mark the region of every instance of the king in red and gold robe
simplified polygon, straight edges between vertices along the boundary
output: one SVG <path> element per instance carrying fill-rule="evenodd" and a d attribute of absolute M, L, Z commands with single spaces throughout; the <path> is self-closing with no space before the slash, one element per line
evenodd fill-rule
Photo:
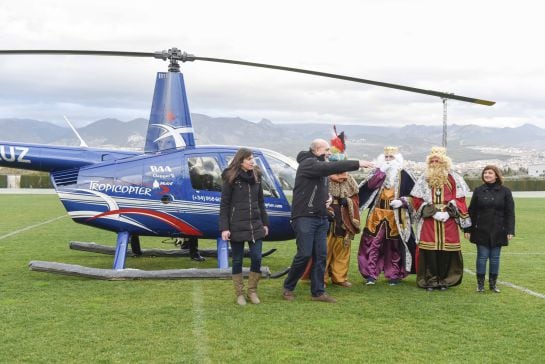
<path fill-rule="evenodd" d="M 463 261 L 461 251 L 459 227 L 465 228 L 471 225 L 465 199 L 469 189 L 462 177 L 450 170 L 446 183 L 440 188 L 432 187 L 428 184 L 425 174 L 418 179 L 411 193 L 413 205 L 416 212 L 416 234 L 418 243 L 417 266 L 417 285 L 422 288 L 432 289 L 437 288 L 445 289 L 450 286 L 461 284 L 463 273 Z M 437 216 L 437 212 L 446 214 L 446 222 Z"/>

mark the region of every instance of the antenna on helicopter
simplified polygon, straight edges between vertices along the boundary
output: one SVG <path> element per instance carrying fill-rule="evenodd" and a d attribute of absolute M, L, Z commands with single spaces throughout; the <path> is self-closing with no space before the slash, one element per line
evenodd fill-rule
<path fill-rule="evenodd" d="M 66 121 L 72 130 L 78 138 L 80 141 L 80 147 L 89 147 L 69 120 L 64 114 L 63 116 L 64 120 Z"/>

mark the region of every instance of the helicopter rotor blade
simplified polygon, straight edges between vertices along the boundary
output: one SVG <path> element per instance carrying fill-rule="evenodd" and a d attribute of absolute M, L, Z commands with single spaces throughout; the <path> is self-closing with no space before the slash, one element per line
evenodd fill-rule
<path fill-rule="evenodd" d="M 281 70 L 286 71 L 313 75 L 355 82 L 396 89 L 411 92 L 430 95 L 448 99 L 452 99 L 489 106 L 495 105 L 494 101 L 485 100 L 456 95 L 455 94 L 435 91 L 394 84 L 341 75 L 303 69 L 281 66 L 266 64 L 241 61 L 225 59 L 192 56 L 195 60 L 233 64 Z"/>
<path fill-rule="evenodd" d="M 139 52 L 117 51 L 78 50 L 0 50 L 0 55 L 4 54 L 8 55 L 17 54 L 32 55 L 30 54 L 47 55 L 85 55 L 108 56 L 131 57 L 148 57 L 166 60 L 187 62 L 185 61 L 193 61 L 195 57 L 193 55 L 183 52 L 176 48 L 172 48 L 172 49 L 154 52 Z"/>
<path fill-rule="evenodd" d="M 139 57 L 155 57 L 155 53 L 151 52 L 135 52 L 113 51 L 97 51 L 75 50 L 0 50 L 0 54 L 22 54 L 61 55 L 87 55 L 110 56 Z"/>
<path fill-rule="evenodd" d="M 169 59 L 173 64 L 177 61 L 187 62 L 190 61 L 202 61 L 231 64 L 272 69 L 318 76 L 354 82 L 395 89 L 434 96 L 446 99 L 451 99 L 489 106 L 495 105 L 494 101 L 472 98 L 439 91 L 429 90 L 389 83 L 323 72 L 283 66 L 218 58 L 200 57 L 183 52 L 176 48 L 172 48 L 167 51 L 165 50 L 157 52 L 135 52 L 113 51 L 96 51 L 74 50 L 0 50 L 0 54 L 41 54 L 64 55 L 87 55 L 110 56 L 139 57 L 150 57 L 165 60 Z"/>

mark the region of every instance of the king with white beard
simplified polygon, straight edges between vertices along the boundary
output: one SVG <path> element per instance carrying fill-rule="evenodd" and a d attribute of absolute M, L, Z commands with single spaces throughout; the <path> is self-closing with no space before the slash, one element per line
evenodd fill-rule
<path fill-rule="evenodd" d="M 463 276 L 463 263 L 460 238 L 460 229 L 468 229 L 471 225 L 471 221 L 466 203 L 466 198 L 469 188 L 463 178 L 452 169 L 452 161 L 447 155 L 445 147 L 433 147 L 426 159 L 427 170 L 418 178 L 411 193 L 415 219 L 416 240 L 418 241 L 418 266 L 416 270 L 416 285 L 429 291 L 436 289 L 443 290 L 461 283 Z"/>
<path fill-rule="evenodd" d="M 414 236 L 412 232 L 410 219 L 412 206 L 409 200 L 410 193 L 414 185 L 414 178 L 407 170 L 403 169 L 403 158 L 396 147 L 384 147 L 384 153 L 377 158 L 376 163 L 379 167 L 365 180 L 359 185 L 359 192 L 361 211 L 368 207 L 369 210 L 364 230 L 360 242 L 358 254 L 358 267 L 367 285 L 374 285 L 382 271 L 390 285 L 396 285 L 411 272 L 413 266 L 415 245 Z"/>

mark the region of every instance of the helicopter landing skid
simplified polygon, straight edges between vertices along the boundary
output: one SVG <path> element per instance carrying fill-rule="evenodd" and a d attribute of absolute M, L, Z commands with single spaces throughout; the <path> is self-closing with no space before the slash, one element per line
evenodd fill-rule
<path fill-rule="evenodd" d="M 279 278 L 289 273 L 291 267 L 287 267 L 286 269 L 273 273 L 271 273 L 269 277 L 274 279 Z"/>
<path fill-rule="evenodd" d="M 201 269 L 174 269 L 150 271 L 135 269 L 102 269 L 62 263 L 42 261 L 31 261 L 28 268 L 33 271 L 52 273 L 75 276 L 106 280 L 126 280 L 149 279 L 186 279 L 211 278 L 230 279 L 232 275 L 230 268 L 221 269 L 217 268 Z M 271 275 L 268 267 L 262 265 L 261 269 L 262 277 L 267 278 Z M 247 277 L 249 274 L 249 268 L 243 268 L 243 276 Z"/>
<path fill-rule="evenodd" d="M 190 253 L 189 249 L 174 249 L 170 250 L 162 249 L 141 249 L 139 254 L 134 253 L 130 248 L 127 248 L 126 256 L 131 257 L 143 256 L 164 257 L 189 257 Z M 69 245 L 70 249 L 91 252 L 112 255 L 114 255 L 116 251 L 116 247 L 98 244 L 91 242 L 85 242 L 71 241 Z M 217 249 L 199 249 L 200 255 L 204 257 L 217 257 Z M 265 257 L 274 253 L 277 249 L 274 248 L 262 253 L 262 257 Z M 244 256 L 249 258 L 249 250 L 246 248 Z"/>

